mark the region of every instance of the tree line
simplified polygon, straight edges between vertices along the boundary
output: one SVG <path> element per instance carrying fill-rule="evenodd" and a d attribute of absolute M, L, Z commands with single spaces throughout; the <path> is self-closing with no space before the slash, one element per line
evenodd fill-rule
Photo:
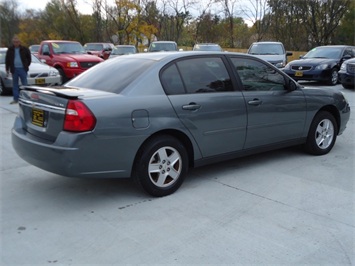
<path fill-rule="evenodd" d="M 110 3 L 106 0 L 90 0 L 92 8 L 92 14 L 82 14 L 76 0 L 50 0 L 42 10 L 31 9 L 22 10 L 17 0 L 3 0 L 0 4 L 0 46 L 9 46 L 13 35 L 17 34 L 25 45 L 37 44 L 46 39 L 67 40 L 77 40 L 83 44 L 89 42 L 111 42 L 115 44 L 133 44 L 140 48 L 147 46 L 152 40 L 169 40 L 176 41 L 180 47 L 192 47 L 195 43 L 208 42 L 218 43 L 226 49 L 246 49 L 253 41 L 279 41 L 283 42 L 287 50 L 306 51 L 318 45 L 339 44 L 355 45 L 355 1 L 349 0 L 220 0 L 114 0 Z"/>

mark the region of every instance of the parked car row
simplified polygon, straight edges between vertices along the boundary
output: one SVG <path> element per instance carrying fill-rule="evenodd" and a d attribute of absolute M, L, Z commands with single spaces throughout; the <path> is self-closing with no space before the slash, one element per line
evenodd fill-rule
<path fill-rule="evenodd" d="M 322 82 L 329 85 L 342 84 L 344 88 L 355 88 L 354 81 L 355 72 L 354 67 L 354 61 L 348 60 L 355 57 L 355 46 L 333 45 L 315 47 L 299 59 L 288 62 L 287 57 L 292 55 L 292 52 L 287 52 L 281 42 L 254 42 L 249 48 L 247 52 L 249 54 L 269 62 L 282 70 L 296 81 L 301 81 L 301 80 Z M 67 41 L 46 41 L 48 47 L 42 48 L 43 44 L 30 46 L 31 53 L 39 57 L 42 62 L 54 67 L 59 71 L 63 83 L 64 83 L 94 65 L 104 60 L 122 55 L 138 53 L 137 48 L 133 45 L 114 45 L 111 43 L 87 43 L 82 46 L 79 42 Z M 181 51 L 174 41 L 153 41 L 150 45 L 144 52 Z M 196 43 L 193 48 L 194 51 L 224 51 L 217 43 Z M 89 54 L 100 58 L 98 59 L 88 58 L 84 59 L 84 54 Z M 51 47 L 50 42 L 58 47 Z"/>

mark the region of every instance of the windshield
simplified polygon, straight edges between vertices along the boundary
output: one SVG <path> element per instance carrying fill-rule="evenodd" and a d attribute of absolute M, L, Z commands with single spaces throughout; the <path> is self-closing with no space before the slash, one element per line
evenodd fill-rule
<path fill-rule="evenodd" d="M 37 53 L 39 49 L 40 45 L 31 45 L 29 48 L 31 52 L 36 52 Z"/>
<path fill-rule="evenodd" d="M 85 52 L 83 46 L 79 43 L 74 43 L 76 42 L 71 43 L 57 42 L 53 43 L 52 44 L 54 53 L 57 54 L 85 54 Z"/>
<path fill-rule="evenodd" d="M 177 47 L 175 43 L 152 43 L 150 49 L 151 52 L 164 51 L 176 51 L 177 49 Z"/>
<path fill-rule="evenodd" d="M 131 54 L 136 53 L 136 48 L 134 47 L 116 47 L 112 50 L 111 54 L 116 55 L 120 55 Z"/>
<path fill-rule="evenodd" d="M 136 58 L 130 59 L 130 56 L 124 56 L 122 57 L 117 57 L 98 64 L 82 73 L 80 75 L 66 83 L 66 86 L 72 87 L 76 87 L 92 89 L 110 92 L 119 93 L 142 73 L 156 62 L 152 60 L 142 59 Z M 118 76 L 117 73 L 121 73 Z"/>
<path fill-rule="evenodd" d="M 285 54 L 283 47 L 281 44 L 277 44 L 271 43 L 270 44 L 264 43 L 256 43 L 254 44 L 253 44 L 249 51 L 249 54 L 260 55 L 280 55 Z"/>
<path fill-rule="evenodd" d="M 85 50 L 92 51 L 99 51 L 103 50 L 103 44 L 87 44 L 83 47 L 85 47 Z"/>
<path fill-rule="evenodd" d="M 222 51 L 221 47 L 218 45 L 195 45 L 193 49 L 195 51 Z"/>
<path fill-rule="evenodd" d="M 36 56 L 32 54 L 31 56 L 31 60 L 32 62 L 30 63 L 42 63 Z"/>
<path fill-rule="evenodd" d="M 339 59 L 341 56 L 342 52 L 342 48 L 340 47 L 316 47 L 308 52 L 303 58 L 322 58 Z"/>

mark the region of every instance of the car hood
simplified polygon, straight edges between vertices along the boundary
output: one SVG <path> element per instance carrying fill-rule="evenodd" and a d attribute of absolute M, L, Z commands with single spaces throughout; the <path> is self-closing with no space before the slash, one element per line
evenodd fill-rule
<path fill-rule="evenodd" d="M 322 58 L 310 58 L 308 59 L 303 59 L 295 60 L 291 62 L 290 61 L 290 65 L 317 65 L 329 63 L 337 63 L 340 61 L 336 59 Z"/>
<path fill-rule="evenodd" d="M 32 73 L 44 72 L 48 72 L 52 69 L 54 69 L 54 68 L 50 66 L 45 64 L 35 63 L 31 63 L 29 68 L 29 72 Z"/>
<path fill-rule="evenodd" d="M 266 55 L 250 54 L 258 58 L 262 59 L 266 61 L 272 62 L 281 61 L 285 60 L 286 55 Z"/>
<path fill-rule="evenodd" d="M 70 60 L 75 60 L 83 62 L 91 62 L 95 61 L 100 62 L 104 60 L 94 55 L 84 54 L 61 54 L 60 56 L 64 58 L 69 61 Z"/>

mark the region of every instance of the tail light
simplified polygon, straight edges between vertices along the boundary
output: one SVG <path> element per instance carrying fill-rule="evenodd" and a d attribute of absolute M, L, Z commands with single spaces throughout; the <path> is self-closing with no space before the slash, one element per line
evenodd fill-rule
<path fill-rule="evenodd" d="M 92 112 L 90 110 L 83 102 L 79 101 L 69 100 L 66 110 L 64 122 L 64 130 L 66 131 L 79 132 L 89 131 L 93 130 L 96 124 L 96 119 Z"/>

